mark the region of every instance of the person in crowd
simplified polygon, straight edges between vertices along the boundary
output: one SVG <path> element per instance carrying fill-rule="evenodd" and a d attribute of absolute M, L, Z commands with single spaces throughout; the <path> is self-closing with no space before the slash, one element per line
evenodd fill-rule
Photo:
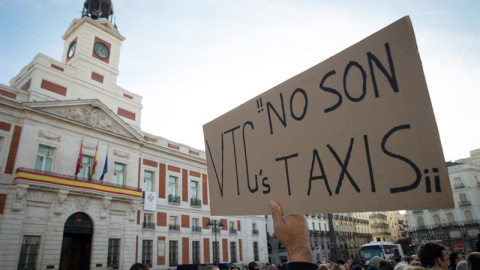
<path fill-rule="evenodd" d="M 248 269 L 251 270 L 257 270 L 259 269 L 259 265 L 254 261 L 250 262 L 248 265 Z"/>
<path fill-rule="evenodd" d="M 352 270 L 365 270 L 363 266 L 359 265 L 355 265 Z"/>
<path fill-rule="evenodd" d="M 329 270 L 329 268 L 327 264 L 320 264 L 318 268 L 318 270 Z"/>
<path fill-rule="evenodd" d="M 332 270 L 346 270 L 343 264 L 338 263 L 334 263 L 331 269 Z"/>
<path fill-rule="evenodd" d="M 279 204 L 275 201 L 270 201 L 269 203 L 272 215 L 274 226 L 274 236 L 284 245 L 287 250 L 290 262 L 287 265 L 288 270 L 295 270 L 299 269 L 306 270 L 317 270 L 318 266 L 314 263 L 313 256 L 310 245 L 310 235 L 305 215 L 284 215 L 284 214 Z"/>
<path fill-rule="evenodd" d="M 466 260 L 468 265 L 468 269 L 471 270 L 480 270 L 480 252 L 473 252 L 468 255 Z"/>
<path fill-rule="evenodd" d="M 456 270 L 456 265 L 461 261 L 462 257 L 462 255 L 458 252 L 451 252 L 449 256 L 450 264 L 448 268 L 448 270 Z"/>
<path fill-rule="evenodd" d="M 279 267 L 280 267 L 280 270 L 288 270 L 287 267 L 287 263 L 285 262 L 283 263 L 281 263 Z"/>
<path fill-rule="evenodd" d="M 410 263 L 412 260 L 411 256 L 405 256 L 404 255 L 403 260 L 406 264 L 410 264 Z"/>
<path fill-rule="evenodd" d="M 406 263 L 402 263 L 402 262 L 398 264 L 394 267 L 394 270 L 403 270 L 410 265 Z"/>
<path fill-rule="evenodd" d="M 463 260 L 459 262 L 456 267 L 456 270 L 468 270 L 468 264 L 466 260 Z"/>
<path fill-rule="evenodd" d="M 476 251 L 479 252 L 480 252 L 480 233 L 478 233 L 477 236 L 476 247 Z"/>
<path fill-rule="evenodd" d="M 415 254 L 411 256 L 411 260 L 412 262 L 415 261 L 419 261 L 418 256 Z"/>
<path fill-rule="evenodd" d="M 131 266 L 130 270 L 149 270 L 149 267 L 141 263 L 135 263 Z"/>
<path fill-rule="evenodd" d="M 398 249 L 394 249 L 394 254 L 393 259 L 395 262 L 395 264 L 399 263 L 401 260 L 402 256 L 401 256 L 399 251 Z"/>
<path fill-rule="evenodd" d="M 381 258 L 377 256 L 374 256 L 370 261 L 370 266 L 369 264 L 368 270 L 378 270 L 378 264 L 381 260 Z"/>
<path fill-rule="evenodd" d="M 392 262 L 385 260 L 381 260 L 378 264 L 378 270 L 394 270 L 394 264 L 393 266 Z"/>
<path fill-rule="evenodd" d="M 205 266 L 201 269 L 204 270 L 219 270 L 219 268 L 217 266 L 213 265 L 209 265 Z"/>
<path fill-rule="evenodd" d="M 445 246 L 441 244 L 434 242 L 429 241 L 422 244 L 419 248 L 419 258 L 421 263 L 421 267 L 428 268 L 441 268 L 447 270 L 449 265 L 449 255 L 447 254 Z"/>

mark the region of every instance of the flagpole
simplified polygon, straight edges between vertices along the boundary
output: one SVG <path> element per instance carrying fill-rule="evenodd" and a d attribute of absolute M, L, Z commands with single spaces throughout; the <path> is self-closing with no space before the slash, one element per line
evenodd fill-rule
<path fill-rule="evenodd" d="M 92 166 L 92 170 L 90 172 L 90 180 L 92 180 L 94 175 L 95 175 L 97 163 L 98 161 L 98 151 L 99 141 L 97 141 L 97 145 L 96 148 L 93 162 Z"/>

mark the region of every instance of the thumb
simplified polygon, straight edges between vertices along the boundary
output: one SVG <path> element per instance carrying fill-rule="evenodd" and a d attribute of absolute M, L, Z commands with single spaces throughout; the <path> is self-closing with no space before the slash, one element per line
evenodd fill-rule
<path fill-rule="evenodd" d="M 279 224 L 284 222 L 283 219 L 283 212 L 280 206 L 277 202 L 272 200 L 269 203 L 271 209 L 272 217 L 275 223 Z"/>

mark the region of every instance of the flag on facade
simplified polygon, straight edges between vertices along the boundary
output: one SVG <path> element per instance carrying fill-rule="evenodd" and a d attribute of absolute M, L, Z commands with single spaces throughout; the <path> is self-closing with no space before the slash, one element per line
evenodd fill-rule
<path fill-rule="evenodd" d="M 77 161 L 76 169 L 75 173 L 75 177 L 80 171 L 82 166 L 82 154 L 83 144 L 83 140 L 82 138 L 81 145 L 78 158 Z"/>
<path fill-rule="evenodd" d="M 98 143 L 97 141 L 96 151 L 95 149 L 95 154 L 92 166 L 92 169 L 90 173 L 90 179 L 92 179 L 95 174 L 96 168 L 98 161 Z"/>
<path fill-rule="evenodd" d="M 105 176 L 108 170 L 108 150 L 107 148 L 107 152 L 104 166 L 102 174 L 100 178 L 100 181 L 103 181 L 104 180 L 104 176 Z"/>

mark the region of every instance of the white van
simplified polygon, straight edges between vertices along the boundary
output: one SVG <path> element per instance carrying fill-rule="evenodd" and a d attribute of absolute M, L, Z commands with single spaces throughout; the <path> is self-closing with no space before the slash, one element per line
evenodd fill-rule
<path fill-rule="evenodd" d="M 395 244 L 392 242 L 386 242 L 380 241 L 382 242 L 372 242 L 365 244 L 361 246 L 361 256 L 364 261 L 365 259 L 365 265 L 369 265 L 371 260 L 374 256 L 378 256 L 383 260 L 390 259 L 391 257 L 392 261 L 395 254 L 395 250 L 399 250 L 397 256 L 403 257 L 404 255 L 402 248 L 400 244 Z"/>

